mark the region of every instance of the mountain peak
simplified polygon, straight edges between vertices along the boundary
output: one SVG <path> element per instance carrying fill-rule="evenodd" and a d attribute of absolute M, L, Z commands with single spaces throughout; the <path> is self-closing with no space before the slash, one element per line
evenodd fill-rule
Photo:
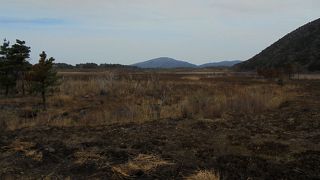
<path fill-rule="evenodd" d="M 197 67 L 196 65 L 189 63 L 185 61 L 178 60 L 168 57 L 161 57 L 153 59 L 138 63 L 132 65 L 132 66 L 136 66 L 142 68 L 193 68 Z"/>

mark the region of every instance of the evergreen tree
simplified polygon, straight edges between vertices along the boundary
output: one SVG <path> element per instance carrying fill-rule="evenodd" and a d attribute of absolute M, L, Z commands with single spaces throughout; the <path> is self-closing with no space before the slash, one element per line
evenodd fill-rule
<path fill-rule="evenodd" d="M 10 43 L 8 41 L 4 40 L 3 44 L 0 48 L 0 79 L 1 87 L 5 89 L 5 94 L 7 95 L 9 94 L 9 90 L 15 87 L 18 81 L 21 82 L 21 87 L 23 96 L 25 93 L 25 77 L 26 73 L 30 70 L 31 66 L 31 65 L 27 60 L 30 56 L 30 47 L 25 46 L 25 41 L 16 40 L 16 43 L 10 47 Z"/>
<path fill-rule="evenodd" d="M 30 56 L 30 47 L 29 47 L 25 45 L 25 41 L 22 41 L 17 39 L 15 44 L 13 45 L 12 46 L 9 51 L 9 59 L 14 67 L 14 71 L 13 72 L 15 80 L 20 82 L 21 84 L 21 90 L 23 95 L 25 95 L 26 73 L 30 70 L 32 66 L 27 60 Z"/>
<path fill-rule="evenodd" d="M 0 87 L 5 89 L 5 95 L 7 96 L 9 93 L 9 89 L 15 87 L 16 83 L 13 72 L 15 68 L 14 65 L 10 59 L 11 58 L 10 54 L 11 48 L 9 47 L 10 43 L 5 39 L 3 43 L 4 44 L 0 46 Z"/>
<path fill-rule="evenodd" d="M 32 74 L 33 86 L 35 92 L 40 93 L 41 93 L 42 101 L 44 110 L 46 110 L 46 100 L 47 92 L 54 87 L 57 83 L 58 77 L 57 78 L 57 73 L 53 68 L 53 66 L 54 58 L 45 59 L 48 57 L 44 51 L 40 54 L 40 59 L 38 63 L 33 66 L 31 74 Z"/>

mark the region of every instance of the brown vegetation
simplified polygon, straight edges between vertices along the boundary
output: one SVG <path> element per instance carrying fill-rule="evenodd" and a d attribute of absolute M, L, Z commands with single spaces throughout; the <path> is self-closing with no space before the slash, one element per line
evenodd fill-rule
<path fill-rule="evenodd" d="M 253 114 L 276 108 L 295 94 L 295 86 L 291 85 L 280 86 L 275 83 L 269 83 L 264 80 L 254 79 L 250 80 L 248 84 L 235 77 L 231 77 L 226 79 L 212 78 L 207 78 L 206 75 L 198 75 L 199 79 L 193 80 L 186 79 L 186 75 L 181 76 L 174 74 L 158 74 L 152 73 L 129 74 L 110 72 L 104 72 L 100 73 L 77 73 L 76 77 L 73 73 L 60 73 L 61 79 L 59 90 L 49 97 L 48 102 L 49 110 L 46 112 L 39 110 L 39 99 L 34 97 L 24 98 L 15 98 L 3 100 L 1 112 L 2 118 L 6 123 L 7 127 L 12 130 L 18 128 L 43 125 L 64 126 L 91 126 L 116 123 L 135 122 L 143 122 L 157 119 L 176 118 L 207 118 L 211 119 L 218 118 L 231 113 L 246 114 Z M 225 80 L 232 81 L 232 83 L 224 82 Z M 191 77 L 196 76 L 192 73 Z"/>
<path fill-rule="evenodd" d="M 109 72 L 93 72 L 59 73 L 61 80 L 57 91 L 48 95 L 48 111 L 42 111 L 41 98 L 33 96 L 2 97 L 0 101 L 0 127 L 8 131 L 0 131 L 0 179 L 10 178 L 17 179 L 104 179 L 270 179 L 318 179 L 320 175 L 316 167 L 320 165 L 319 123 L 320 87 L 319 81 L 286 81 L 281 86 L 273 80 L 263 79 L 240 73 L 236 76 L 228 72 L 215 76 L 210 72 L 182 74 L 173 71 L 127 72 L 107 71 Z"/>
<path fill-rule="evenodd" d="M 187 178 L 187 180 L 220 180 L 220 179 L 219 175 L 213 172 L 209 171 L 200 171 L 198 172 L 196 173 L 198 174 L 195 174 Z"/>

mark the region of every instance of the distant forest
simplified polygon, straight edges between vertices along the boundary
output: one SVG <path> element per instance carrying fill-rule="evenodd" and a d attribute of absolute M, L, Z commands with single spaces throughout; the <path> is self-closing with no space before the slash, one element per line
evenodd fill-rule
<path fill-rule="evenodd" d="M 109 69 L 113 68 L 133 69 L 137 69 L 137 67 L 133 66 L 124 65 L 118 64 L 105 64 L 87 63 L 82 63 L 74 65 L 69 64 L 65 63 L 54 63 L 54 68 L 63 70 L 74 69 Z"/>

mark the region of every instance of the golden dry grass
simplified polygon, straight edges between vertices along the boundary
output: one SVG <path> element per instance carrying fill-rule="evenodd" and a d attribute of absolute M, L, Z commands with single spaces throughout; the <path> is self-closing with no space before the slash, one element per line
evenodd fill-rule
<path fill-rule="evenodd" d="M 296 88 L 292 86 L 280 87 L 276 85 L 251 85 L 253 86 L 238 87 L 234 86 L 227 89 L 219 90 L 215 90 L 211 91 L 205 90 L 196 91 L 193 95 L 186 98 L 182 105 L 182 112 L 185 117 L 197 117 L 210 118 L 221 117 L 225 113 L 231 112 L 248 114 L 259 113 L 263 111 L 273 109 L 279 107 L 279 105 L 290 98 L 293 94 L 287 93 L 291 90 Z"/>
<path fill-rule="evenodd" d="M 1 104 L 8 104 L 14 106 L 14 108 L 4 109 L 0 110 L 0 126 L 4 121 L 7 129 L 13 130 L 25 127 L 41 126 L 45 126 L 49 125 L 62 127 L 67 126 L 92 126 L 116 123 L 124 123 L 129 122 L 142 123 L 147 121 L 168 118 L 207 118 L 212 119 L 221 117 L 227 113 L 235 113 L 254 114 L 279 107 L 280 104 L 286 101 L 295 95 L 294 91 L 297 87 L 290 85 L 279 86 L 275 83 L 266 82 L 262 80 L 253 81 L 245 79 L 236 80 L 231 77 L 219 79 L 209 78 L 201 74 L 197 78 L 196 74 L 192 74 L 192 79 L 184 79 L 185 75 L 168 74 L 162 75 L 149 73 L 132 75 L 133 74 L 116 74 L 113 72 L 78 72 L 70 74 L 64 73 L 57 91 L 53 95 L 48 98 L 48 102 L 49 110 L 45 112 L 39 110 L 39 105 L 40 99 L 34 97 L 5 99 L 1 99 Z M 21 112 L 25 111 L 28 113 L 35 111 L 37 115 L 31 118 L 21 118 Z"/>
<path fill-rule="evenodd" d="M 185 76 L 180 79 L 188 80 L 197 81 L 201 79 L 200 77 L 196 76 Z"/>
<path fill-rule="evenodd" d="M 115 166 L 112 167 L 113 171 L 125 177 L 131 177 L 135 175 L 136 173 L 141 171 L 142 172 L 146 174 L 151 171 L 157 168 L 158 167 L 167 165 L 171 165 L 173 164 L 169 162 L 161 159 L 161 158 L 158 157 L 153 155 L 139 154 L 139 155 L 125 164 L 123 164 Z"/>
<path fill-rule="evenodd" d="M 203 171 L 199 171 L 195 174 L 191 176 L 186 178 L 186 180 L 220 180 L 220 178 L 219 174 L 216 173 L 212 171 L 202 170 Z"/>
<path fill-rule="evenodd" d="M 83 151 L 78 151 L 74 153 L 75 161 L 74 163 L 76 164 L 80 164 L 80 165 L 84 164 L 88 162 L 97 162 L 104 159 L 104 157 L 102 157 L 99 153 L 94 151 L 95 150 L 81 150 Z"/>

